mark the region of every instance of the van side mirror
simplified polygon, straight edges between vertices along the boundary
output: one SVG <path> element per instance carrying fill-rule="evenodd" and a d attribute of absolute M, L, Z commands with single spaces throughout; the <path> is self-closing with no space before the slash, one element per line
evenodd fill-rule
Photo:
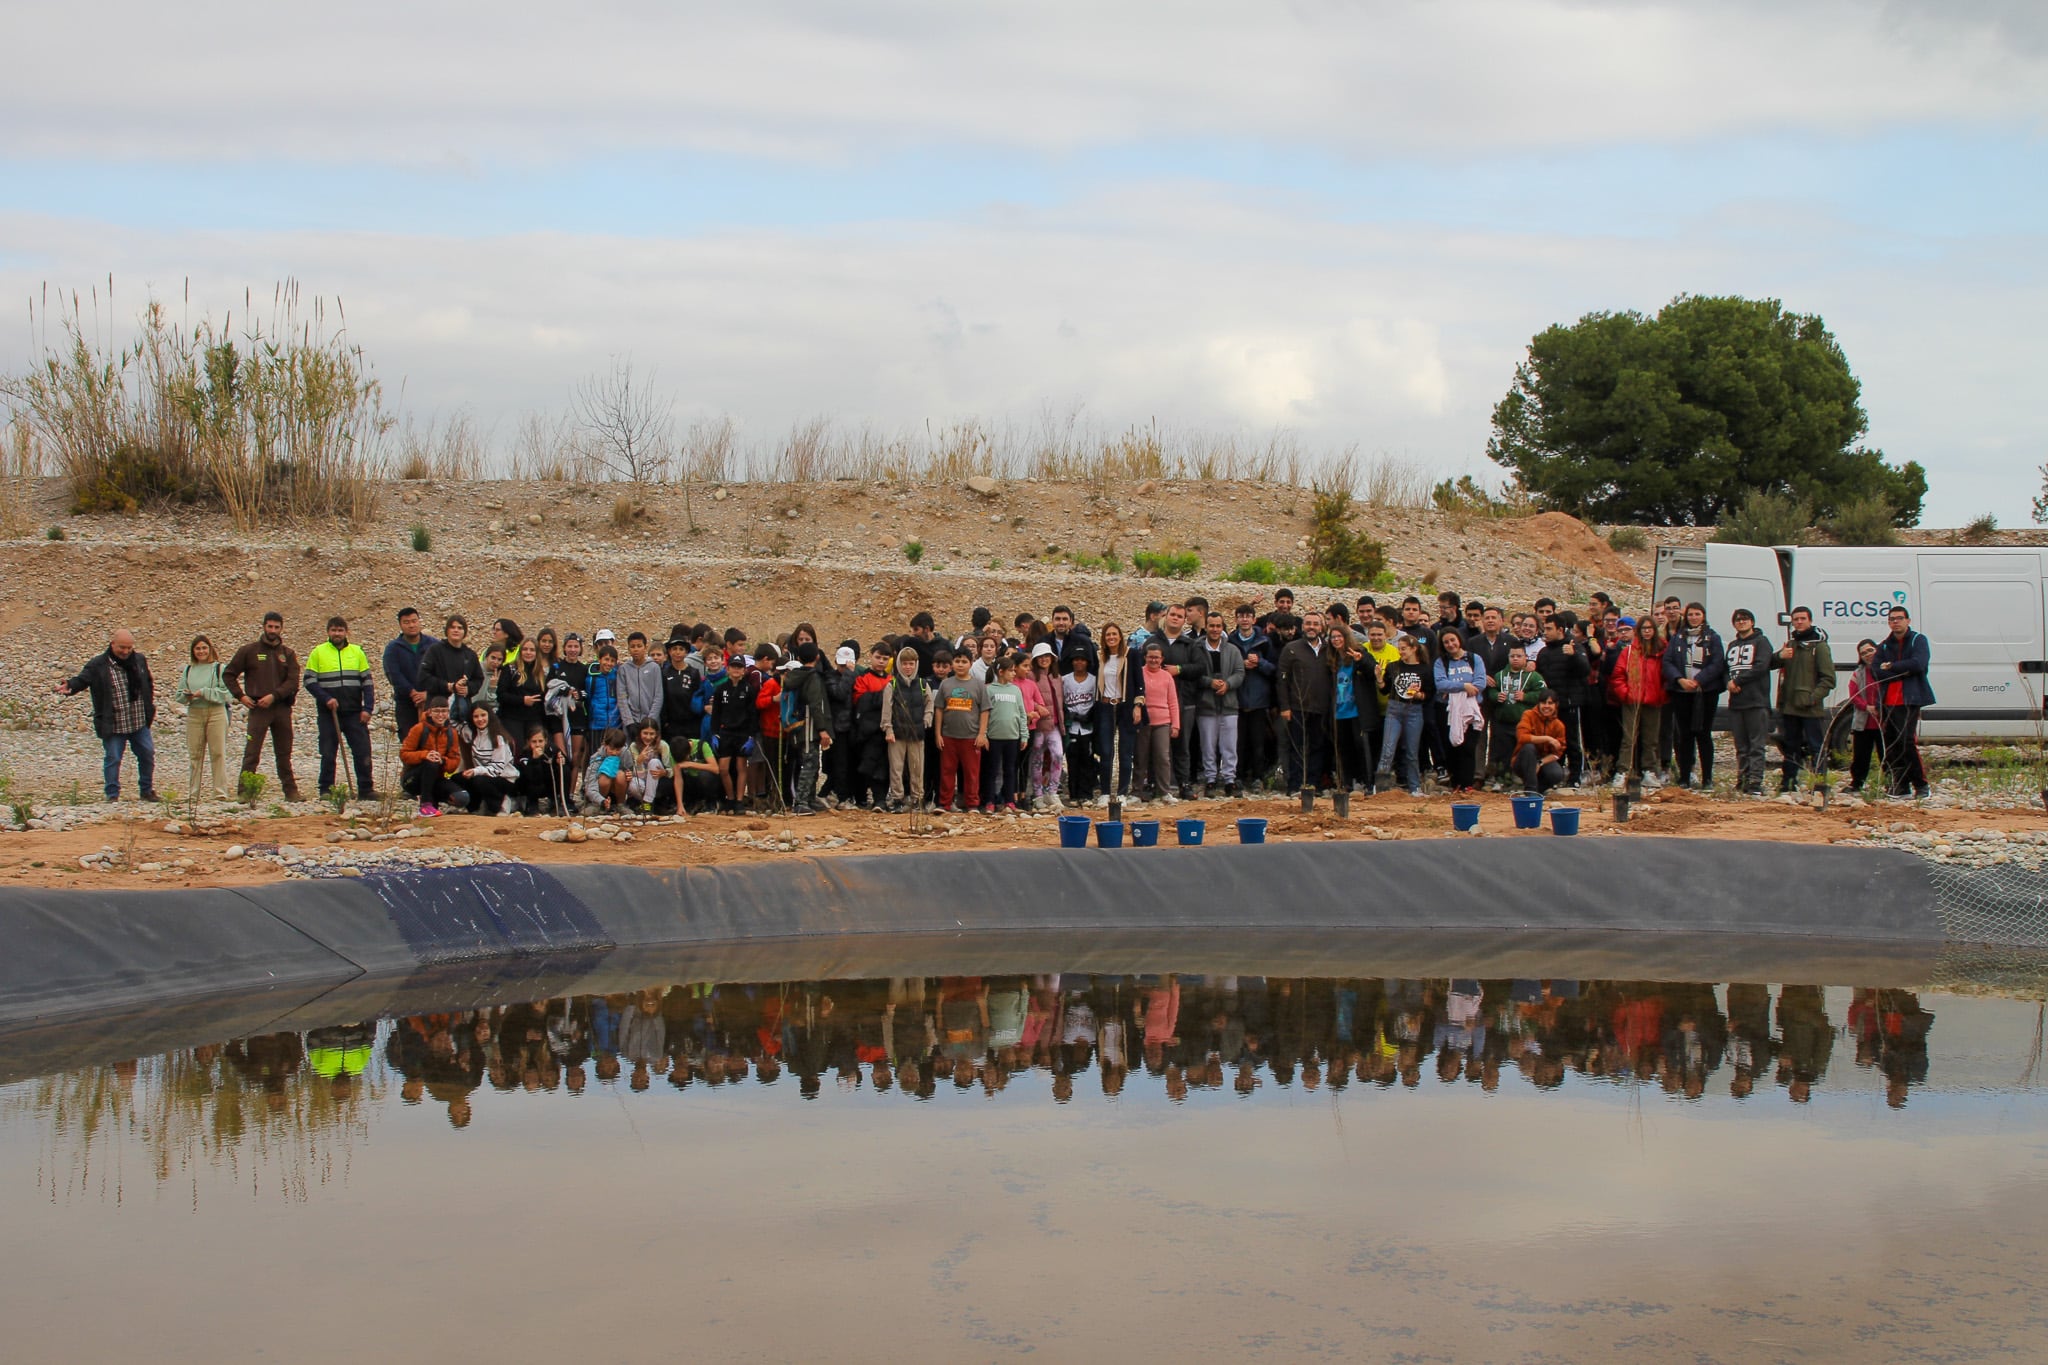
<path fill-rule="evenodd" d="M 1777 616 L 1777 623 L 1782 626 L 1789 626 L 1791 621 L 1791 613 L 1782 611 Z"/>

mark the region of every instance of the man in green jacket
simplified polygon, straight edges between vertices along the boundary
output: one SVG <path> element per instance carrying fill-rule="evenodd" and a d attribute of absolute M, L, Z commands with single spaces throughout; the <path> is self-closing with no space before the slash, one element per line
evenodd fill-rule
<path fill-rule="evenodd" d="M 1794 790 L 1802 758 L 1809 763 L 1817 785 L 1825 785 L 1827 712 L 1826 702 L 1835 682 L 1834 662 L 1826 635 L 1814 627 L 1811 609 L 1799 606 L 1791 613 L 1791 633 L 1783 647 L 1772 657 L 1770 667 L 1781 673 L 1776 702 L 1780 714 L 1781 794 Z"/>
<path fill-rule="evenodd" d="M 303 682 L 316 707 L 319 749 L 319 792 L 324 798 L 335 782 L 337 758 L 341 740 L 346 738 L 353 763 L 356 793 L 362 800 L 376 797 L 370 759 L 369 723 L 374 707 L 373 682 L 366 653 L 350 641 L 348 623 L 338 615 L 328 620 L 328 640 L 311 650 L 303 667 Z"/>

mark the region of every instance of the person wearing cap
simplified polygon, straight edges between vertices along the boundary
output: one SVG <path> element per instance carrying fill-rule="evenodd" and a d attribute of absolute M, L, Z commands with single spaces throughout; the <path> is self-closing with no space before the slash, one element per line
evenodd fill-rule
<path fill-rule="evenodd" d="M 831 731 L 833 742 L 823 755 L 825 772 L 822 802 L 830 809 L 854 798 L 852 769 L 857 757 L 853 734 L 853 690 L 858 674 L 859 651 L 856 641 L 844 640 L 833 650 L 830 668 L 819 667 L 832 717 Z"/>
<path fill-rule="evenodd" d="M 420 705 L 427 699 L 420 680 L 421 664 L 428 648 L 439 641 L 422 631 L 419 612 L 415 606 L 405 606 L 397 612 L 398 635 L 388 642 L 382 653 L 382 669 L 393 696 L 394 720 L 398 736 L 402 740 L 418 722 Z"/>
<path fill-rule="evenodd" d="M 681 752 L 685 741 L 700 732 L 701 716 L 695 703 L 701 680 L 697 671 L 688 666 L 689 640 L 682 633 L 672 633 L 664 645 L 665 661 L 660 665 L 661 695 L 659 726 L 663 740 L 670 745 L 672 752 Z"/>
<path fill-rule="evenodd" d="M 552 675 L 567 684 L 571 690 L 568 714 L 568 752 L 572 772 L 580 773 L 587 758 L 590 727 L 589 680 L 591 665 L 584 657 L 584 643 L 579 633 L 569 632 L 561 639 L 562 659 L 553 667 Z"/>
<path fill-rule="evenodd" d="M 1065 768 L 1064 697 L 1055 650 L 1049 640 L 1040 639 L 1031 649 L 1028 676 L 1019 686 L 1025 698 L 1030 731 L 1027 769 L 1031 809 L 1056 811 L 1061 808 L 1060 791 Z"/>

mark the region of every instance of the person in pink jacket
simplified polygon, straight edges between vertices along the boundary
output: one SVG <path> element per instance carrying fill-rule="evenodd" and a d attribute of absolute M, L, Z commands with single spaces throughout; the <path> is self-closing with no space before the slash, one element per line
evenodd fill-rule
<path fill-rule="evenodd" d="M 1150 784 L 1152 800 L 1162 793 L 1167 802 L 1177 801 L 1172 791 L 1171 741 L 1180 734 L 1182 721 L 1176 678 L 1165 670 L 1163 648 L 1155 641 L 1146 644 L 1140 682 L 1141 699 L 1136 756 L 1135 789 L 1143 794 Z"/>

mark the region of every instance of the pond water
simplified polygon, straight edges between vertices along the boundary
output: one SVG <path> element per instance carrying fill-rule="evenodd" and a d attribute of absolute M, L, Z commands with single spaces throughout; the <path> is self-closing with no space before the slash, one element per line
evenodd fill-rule
<path fill-rule="evenodd" d="M 8 1360 L 958 1360 L 1300 1357 L 1384 1360 L 2038 1360 L 2048 1357 L 2048 1110 L 2040 1084 L 2042 1006 L 2011 998 L 1838 984 L 1270 977 L 1208 973 L 683 983 L 266 1032 L 30 1077 L 0 1088 L 0 1309 Z"/>

